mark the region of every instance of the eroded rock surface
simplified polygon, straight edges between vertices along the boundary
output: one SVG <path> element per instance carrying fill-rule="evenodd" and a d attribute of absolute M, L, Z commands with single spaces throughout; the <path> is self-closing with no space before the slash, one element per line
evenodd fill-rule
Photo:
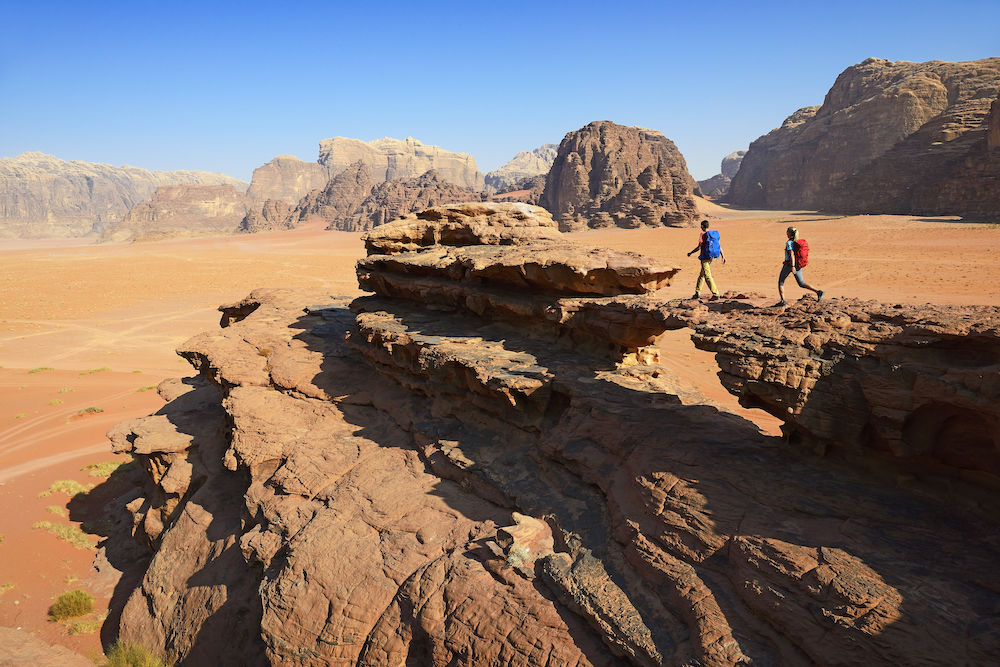
<path fill-rule="evenodd" d="M 196 336 L 178 349 L 211 385 L 165 383 L 160 390 L 171 400 L 157 416 L 124 424 L 111 433 L 117 451 L 133 451 L 151 479 L 125 525 L 153 554 L 140 585 L 129 592 L 117 631 L 126 639 L 141 638 L 182 664 L 531 665 L 876 665 L 989 664 L 1000 651 L 1000 535 L 991 505 L 957 504 L 931 492 L 917 474 L 900 485 L 897 470 L 860 466 L 845 458 L 804 456 L 712 403 L 649 356 L 636 355 L 625 365 L 619 347 L 595 345 L 594 323 L 641 322 L 653 339 L 667 327 L 693 326 L 699 341 L 752 366 L 757 353 L 820 365 L 832 331 L 855 331 L 837 303 L 755 312 L 746 303 L 665 301 L 650 294 L 580 296 L 574 280 L 517 286 L 438 266 L 440 256 L 485 251 L 505 268 L 527 248 L 563 248 L 561 238 L 502 240 L 513 229 L 552 233 L 543 215 L 486 226 L 498 211 L 442 208 L 382 228 L 370 239 L 372 255 L 359 265 L 359 279 L 378 293 L 352 302 L 322 293 L 268 288 L 222 308 L 222 328 Z M 995 336 L 979 314 L 961 328 L 931 319 L 900 335 L 921 355 L 948 329 L 950 349 L 984 350 Z M 620 284 L 643 285 L 657 263 L 633 257 L 612 267 L 611 253 L 584 248 L 577 257 L 599 256 Z M 860 365 L 892 341 L 860 334 L 854 348 Z M 576 274 L 585 262 L 567 255 L 557 276 Z M 975 387 L 976 373 L 964 372 L 943 381 Z M 899 325 L 879 318 L 864 323 L 874 330 Z M 995 390 L 982 378 L 983 396 L 997 403 Z M 793 371 L 760 382 L 782 383 Z"/>
<path fill-rule="evenodd" d="M 693 197 L 697 184 L 689 174 L 683 157 L 672 141 L 659 132 L 637 127 L 626 127 L 607 121 L 597 121 L 566 135 L 559 147 L 558 153 L 548 174 L 540 205 L 551 211 L 563 231 L 577 231 L 589 228 L 616 226 L 628 228 L 667 226 L 689 226 L 698 216 Z"/>
<path fill-rule="evenodd" d="M 235 232 L 247 214 L 250 204 L 249 198 L 231 185 L 179 185 L 158 187 L 150 199 L 133 207 L 120 223 L 109 228 L 101 235 L 99 242 L 152 241 L 175 237 L 226 234 Z"/>
<path fill-rule="evenodd" d="M 93 662 L 81 655 L 59 645 L 50 645 L 26 632 L 12 628 L 0 627 L 0 664 L 4 667 L 92 667 Z"/>
<path fill-rule="evenodd" d="M 727 201 L 741 206 L 783 209 L 823 209 L 849 213 L 876 213 L 977 216 L 1000 220 L 1000 193 L 997 189 L 1000 160 L 988 144 L 989 110 L 1000 92 L 1000 57 L 960 63 L 939 62 L 917 63 L 870 58 L 841 72 L 821 106 L 802 109 L 788 118 L 781 127 L 753 142 L 730 188 Z"/>
<path fill-rule="evenodd" d="M 401 140 L 388 137 L 370 142 L 341 137 L 320 141 L 318 163 L 325 167 L 330 177 L 335 176 L 356 162 L 361 161 L 368 166 L 376 183 L 387 181 L 415 179 L 430 170 L 436 171 L 446 182 L 478 192 L 484 188 L 484 178 L 476 165 L 475 158 L 465 153 L 455 153 L 436 146 L 426 145 L 411 137 Z"/>
<path fill-rule="evenodd" d="M 551 167 L 556 157 L 558 150 L 558 144 L 545 144 L 533 150 L 520 152 L 502 167 L 486 174 L 484 184 L 495 192 L 507 192 L 520 189 L 514 186 L 520 181 L 546 175 Z"/>

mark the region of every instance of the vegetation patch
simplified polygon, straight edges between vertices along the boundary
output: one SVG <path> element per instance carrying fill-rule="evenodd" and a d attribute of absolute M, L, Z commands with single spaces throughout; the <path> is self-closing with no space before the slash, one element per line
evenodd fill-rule
<path fill-rule="evenodd" d="M 56 405 L 61 404 L 64 402 L 60 399 L 51 399 L 48 404 L 51 406 L 52 405 Z"/>
<path fill-rule="evenodd" d="M 58 524 L 47 521 L 41 521 L 33 524 L 31 528 L 36 529 L 44 530 L 53 534 L 58 538 L 66 541 L 76 548 L 87 550 L 94 550 L 95 546 L 83 531 L 75 526 L 69 526 L 62 524 Z"/>
<path fill-rule="evenodd" d="M 18 419 L 23 418 L 27 416 L 27 413 L 18 413 L 15 417 L 15 419 Z"/>
<path fill-rule="evenodd" d="M 125 644 L 118 640 L 111 648 L 107 654 L 107 667 L 169 667 L 168 663 L 155 655 L 143 646 L 136 644 Z"/>
<path fill-rule="evenodd" d="M 124 464 L 120 461 L 109 461 L 95 464 L 89 464 L 84 466 L 80 471 L 89 471 L 88 476 L 96 477 L 107 478 L 120 467 Z"/>
<path fill-rule="evenodd" d="M 93 374 L 106 371 L 110 371 L 113 370 L 109 367 L 100 367 L 102 368 L 91 369 L 80 373 L 80 375 Z"/>
<path fill-rule="evenodd" d="M 91 406 L 84 409 L 79 410 L 77 414 L 87 413 L 91 413 L 95 414 L 104 412 L 104 408 Z"/>
<path fill-rule="evenodd" d="M 74 622 L 68 627 L 68 635 L 93 634 L 99 631 L 105 618 L 103 616 L 99 618 L 91 620 L 82 620 Z"/>
<path fill-rule="evenodd" d="M 156 389 L 157 385 L 150 385 L 146 386 L 143 386 L 136 390 L 138 392 L 145 392 L 147 391 Z"/>
<path fill-rule="evenodd" d="M 64 508 L 60 506 L 53 505 L 47 507 L 46 511 L 57 516 L 63 517 L 67 517 L 67 513 Z"/>
<path fill-rule="evenodd" d="M 35 368 L 28 371 L 28 374 L 35 374 L 44 371 L 52 371 L 56 370 L 52 367 L 37 367 L 39 368 Z"/>
<path fill-rule="evenodd" d="M 0 598 L 8 591 L 16 588 L 16 584 L 10 582 L 6 582 L 8 583 L 0 584 Z"/>
<path fill-rule="evenodd" d="M 258 355 L 267 358 L 271 356 L 272 352 L 271 348 L 267 347 L 263 347 L 258 349 Z"/>
<path fill-rule="evenodd" d="M 74 388 L 70 387 L 66 387 L 59 390 L 60 394 L 74 391 Z"/>
<path fill-rule="evenodd" d="M 75 618 L 88 615 L 93 612 L 94 597 L 80 589 L 61 594 L 49 609 L 48 613 L 52 621 L 60 621 L 71 618 Z"/>
<path fill-rule="evenodd" d="M 75 497 L 79 495 L 86 495 L 94 485 L 84 485 L 74 480 L 57 480 L 52 484 L 48 490 L 39 494 L 39 498 L 46 497 L 54 493 L 62 492 L 71 497 Z"/>
<path fill-rule="evenodd" d="M 140 374 L 143 372 L 140 370 L 133 370 L 132 373 L 135 374 Z"/>

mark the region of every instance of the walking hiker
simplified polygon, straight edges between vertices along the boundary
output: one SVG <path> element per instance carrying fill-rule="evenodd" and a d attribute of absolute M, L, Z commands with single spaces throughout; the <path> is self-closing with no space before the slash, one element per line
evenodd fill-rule
<path fill-rule="evenodd" d="M 800 239 L 798 230 L 794 227 L 788 227 L 786 231 L 787 238 L 783 266 L 778 280 L 779 302 L 774 306 L 782 307 L 787 305 L 785 298 L 783 285 L 789 274 L 794 274 L 797 284 L 801 287 L 816 292 L 818 302 L 824 299 L 824 292 L 806 283 L 802 275 L 802 268 L 808 264 L 808 244 L 804 239 Z"/>
<path fill-rule="evenodd" d="M 711 273 L 711 264 L 714 259 L 721 257 L 723 264 L 727 262 L 721 247 L 721 241 L 719 232 L 715 230 L 709 230 L 710 222 L 706 219 L 701 222 L 702 231 L 699 237 L 698 246 L 687 254 L 688 258 L 694 253 L 700 251 L 698 258 L 701 263 L 701 270 L 696 285 L 696 291 L 692 298 L 699 299 L 703 283 L 707 285 L 713 295 L 709 300 L 714 301 L 719 300 L 719 293 Z"/>

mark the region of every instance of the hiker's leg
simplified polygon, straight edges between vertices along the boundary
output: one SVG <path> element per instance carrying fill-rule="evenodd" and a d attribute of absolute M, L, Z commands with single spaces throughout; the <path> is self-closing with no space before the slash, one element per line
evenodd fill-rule
<path fill-rule="evenodd" d="M 806 283 L 802 274 L 802 269 L 798 269 L 800 270 L 795 271 L 795 277 L 798 284 L 802 288 L 810 290 L 818 294 L 820 290 Z"/>
<path fill-rule="evenodd" d="M 706 262 L 701 260 L 701 267 L 696 286 L 695 294 L 699 295 L 701 291 L 704 284 L 710 279 L 706 275 Z"/>
<path fill-rule="evenodd" d="M 711 268 L 712 260 L 702 260 L 702 273 L 705 277 L 706 282 L 713 295 L 718 295 L 718 291 L 711 273 Z"/>
<path fill-rule="evenodd" d="M 782 265 L 781 274 L 780 272 L 778 283 L 779 298 L 781 302 L 785 302 L 785 298 L 783 286 L 786 279 L 792 272 L 792 267 L 788 265 Z"/>

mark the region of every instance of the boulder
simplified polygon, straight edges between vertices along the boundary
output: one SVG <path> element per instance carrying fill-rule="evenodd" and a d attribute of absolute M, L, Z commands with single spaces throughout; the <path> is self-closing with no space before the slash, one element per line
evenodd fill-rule
<path fill-rule="evenodd" d="M 549 172 L 540 205 L 551 211 L 563 231 L 574 231 L 598 227 L 617 226 L 625 228 L 692 225 L 698 217 L 693 195 L 697 185 L 689 174 L 683 157 L 671 141 L 655 130 L 617 125 L 609 121 L 598 121 L 567 135 L 560 144 L 557 156 Z"/>

